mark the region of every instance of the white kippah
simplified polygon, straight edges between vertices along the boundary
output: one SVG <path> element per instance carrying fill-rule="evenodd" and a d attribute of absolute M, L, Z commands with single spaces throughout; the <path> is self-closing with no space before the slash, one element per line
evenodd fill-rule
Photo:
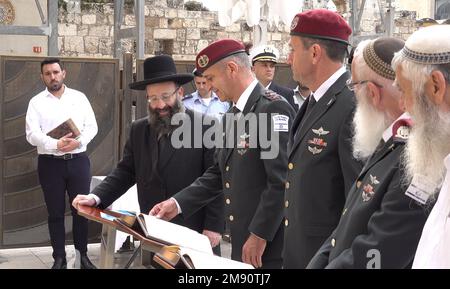
<path fill-rule="evenodd" d="M 415 32 L 408 38 L 402 51 L 403 56 L 414 62 L 422 64 L 441 64 L 450 63 L 450 25 L 434 25 L 422 28 Z"/>

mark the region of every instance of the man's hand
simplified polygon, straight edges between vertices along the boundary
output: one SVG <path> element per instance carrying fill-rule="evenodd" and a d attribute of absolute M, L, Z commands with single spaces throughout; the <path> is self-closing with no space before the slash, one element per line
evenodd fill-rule
<path fill-rule="evenodd" d="M 91 207 L 96 206 L 96 202 L 94 198 L 92 196 L 84 195 L 80 195 L 80 194 L 76 196 L 72 202 L 72 206 L 77 209 L 78 209 L 78 205 L 82 205 L 89 206 Z"/>
<path fill-rule="evenodd" d="M 220 244 L 220 240 L 222 236 L 221 234 L 216 232 L 207 230 L 203 230 L 202 234 L 208 237 L 211 244 L 211 247 L 215 247 Z"/>
<path fill-rule="evenodd" d="M 67 134 L 60 138 L 57 142 L 57 149 L 61 151 L 61 149 L 67 146 L 70 142 L 69 140 L 72 135 L 72 133 L 68 133 L 70 134 Z"/>
<path fill-rule="evenodd" d="M 80 142 L 77 140 L 73 138 L 61 138 L 58 142 L 58 144 L 61 140 L 63 142 L 63 146 L 58 148 L 59 151 L 66 153 L 70 152 L 80 147 Z"/>
<path fill-rule="evenodd" d="M 173 200 L 172 198 L 157 204 L 150 210 L 149 215 L 156 216 L 156 217 L 164 220 L 169 221 L 179 214 L 177 206 L 174 199 Z"/>
<path fill-rule="evenodd" d="M 262 267 L 262 255 L 265 249 L 267 242 L 267 241 L 263 239 L 258 237 L 252 233 L 251 233 L 249 237 L 245 243 L 242 250 L 242 261 L 248 264 L 252 264 L 255 268 L 259 268 Z"/>

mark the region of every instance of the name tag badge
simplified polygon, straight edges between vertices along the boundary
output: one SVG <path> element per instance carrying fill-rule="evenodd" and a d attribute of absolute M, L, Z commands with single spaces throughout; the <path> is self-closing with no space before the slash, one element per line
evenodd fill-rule
<path fill-rule="evenodd" d="M 436 187 L 434 184 L 429 181 L 424 177 L 419 175 L 415 175 L 417 176 L 414 176 L 412 181 L 405 194 L 406 195 L 413 199 L 421 204 L 426 204 L 429 198 Z"/>

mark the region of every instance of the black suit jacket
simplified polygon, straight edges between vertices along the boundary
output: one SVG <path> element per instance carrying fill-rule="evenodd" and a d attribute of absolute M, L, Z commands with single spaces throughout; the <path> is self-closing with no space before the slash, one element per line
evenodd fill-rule
<path fill-rule="evenodd" d="M 374 268 L 410 268 L 412 264 L 421 233 L 427 217 L 426 210 L 405 194 L 407 187 L 402 184 L 403 170 L 400 166 L 402 153 L 404 148 L 404 142 L 393 142 L 392 137 L 379 151 L 375 153 L 365 166 L 350 191 L 338 226 L 324 243 L 309 264 L 307 268 Z M 378 260 L 372 258 L 379 255 Z M 369 253 L 375 249 L 376 253 Z"/>
<path fill-rule="evenodd" d="M 294 101 L 294 90 L 286 87 L 281 86 L 273 82 L 270 83 L 269 89 L 284 97 L 293 108 L 295 111 L 296 113 L 298 110 L 298 106 Z"/>
<path fill-rule="evenodd" d="M 289 159 L 285 198 L 285 217 L 284 268 L 305 268 L 311 259 L 338 223 L 345 200 L 348 191 L 363 166 L 353 158 L 351 142 L 352 134 L 352 122 L 354 107 L 354 94 L 344 85 L 349 76 L 346 72 L 336 81 L 313 107 L 308 118 L 304 122 L 300 123 L 305 113 L 307 102 L 300 108 L 293 125 L 288 145 Z"/>
<path fill-rule="evenodd" d="M 163 156 L 159 159 L 157 136 L 148 123 L 148 119 L 144 118 L 134 122 L 131 127 L 130 134 L 125 146 L 122 160 L 108 177 L 91 192 L 101 199 L 100 207 L 106 208 L 136 183 L 140 208 L 142 213 L 148 213 L 153 206 L 171 197 L 177 192 L 188 186 L 208 168 L 213 162 L 214 149 L 198 148 L 183 148 L 175 149 L 168 141 Z M 224 232 L 224 199 L 219 197 L 197 213 L 184 220 L 180 215 L 172 221 L 200 232 L 205 229 L 217 232 Z M 187 109 L 185 114 L 190 117 L 191 121 L 202 116 Z M 192 122 L 192 131 L 194 126 Z"/>
<path fill-rule="evenodd" d="M 279 141 L 274 144 L 279 150 L 278 158 L 270 159 L 261 159 L 261 152 L 267 151 L 271 148 L 264 148 L 258 140 L 257 148 L 245 148 L 249 140 L 248 134 L 256 134 L 256 131 L 248 131 L 248 123 L 245 131 L 240 131 L 236 134 L 238 139 L 232 148 L 217 148 L 217 162 L 211 167 L 189 187 L 175 195 L 184 215 L 188 216 L 221 193 L 222 189 L 226 199 L 226 219 L 230 227 L 232 248 L 232 259 L 241 261 L 242 249 L 251 232 L 268 241 L 262 257 L 263 268 L 281 268 L 281 256 L 283 241 L 283 232 L 282 228 L 283 208 L 284 182 L 286 175 L 286 166 L 287 158 L 286 151 L 288 132 L 279 132 Z M 259 83 L 250 95 L 240 120 L 251 113 L 255 113 L 258 127 L 262 127 L 262 120 L 258 116 L 266 114 L 279 114 L 289 117 L 288 126 L 290 130 L 294 112 L 292 108 L 285 100 L 278 96 L 274 99 L 267 96 L 264 88 Z M 268 116 L 266 125 L 271 129 L 272 116 Z M 224 137 L 229 139 L 229 132 Z"/>

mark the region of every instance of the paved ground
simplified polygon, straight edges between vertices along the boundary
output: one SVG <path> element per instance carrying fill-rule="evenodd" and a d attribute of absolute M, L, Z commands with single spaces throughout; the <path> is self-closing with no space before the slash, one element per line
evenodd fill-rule
<path fill-rule="evenodd" d="M 0 250 L 0 269 L 49 269 L 53 264 L 52 251 L 52 247 L 37 247 L 33 248 L 10 249 Z M 100 243 L 88 244 L 88 255 L 90 259 L 95 265 L 99 265 Z M 120 253 L 115 253 L 115 268 L 123 268 L 131 256 L 132 251 Z M 75 258 L 75 251 L 72 245 L 66 247 L 67 260 L 69 269 L 73 269 Z M 222 242 L 221 245 L 222 256 L 229 258 L 231 251 L 231 245 L 227 242 Z M 135 261 L 131 268 L 139 269 L 143 267 Z M 135 246 L 139 246 L 139 242 L 135 242 Z M 139 261 L 139 257 L 135 259 Z"/>

